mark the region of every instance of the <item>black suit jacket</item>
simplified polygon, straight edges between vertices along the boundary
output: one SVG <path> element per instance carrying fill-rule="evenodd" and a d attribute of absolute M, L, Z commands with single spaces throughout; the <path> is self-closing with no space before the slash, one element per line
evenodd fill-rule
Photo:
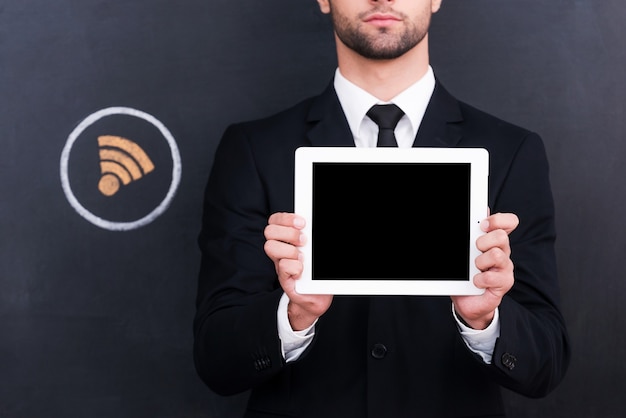
<path fill-rule="evenodd" d="M 282 293 L 272 263 L 264 253 L 264 230 L 270 213 L 293 210 L 294 149 L 301 146 L 354 146 L 352 135 L 331 84 L 322 94 L 266 119 L 232 125 L 226 131 L 218 147 L 205 194 L 203 224 L 199 240 L 202 256 L 194 329 L 195 337 L 194 355 L 198 373 L 210 388 L 223 396 L 252 389 L 245 417 L 363 418 L 368 417 L 491 417 L 504 415 L 500 386 L 531 397 L 545 396 L 561 381 L 569 360 L 569 344 L 560 308 L 554 250 L 555 232 L 554 212 L 545 150 L 538 135 L 498 119 L 454 99 L 438 81 L 413 146 L 442 147 L 485 147 L 490 153 L 489 205 L 492 212 L 516 212 L 521 225 L 510 235 L 516 282 L 500 306 L 501 333 L 493 354 L 493 363 L 488 365 L 466 347 L 453 320 L 450 297 L 364 297 L 336 296 L 328 312 L 319 319 L 313 342 L 299 360 L 285 365 L 277 332 L 276 308 Z"/>

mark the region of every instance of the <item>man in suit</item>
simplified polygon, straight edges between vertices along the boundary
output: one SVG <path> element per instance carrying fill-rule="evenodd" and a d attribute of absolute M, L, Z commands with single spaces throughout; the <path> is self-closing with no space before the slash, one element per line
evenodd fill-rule
<path fill-rule="evenodd" d="M 560 310 L 554 249 L 555 221 L 545 150 L 539 135 L 498 119 L 455 99 L 435 77 L 428 59 L 428 30 L 432 14 L 437 12 L 442 0 L 318 0 L 321 11 L 332 17 L 339 64 L 333 81 L 324 92 L 280 113 L 261 120 L 230 125 L 219 144 L 205 194 L 203 225 L 199 240 L 202 256 L 197 302 L 194 353 L 198 373 L 210 388 L 223 396 L 251 390 L 245 417 L 504 417 L 501 386 L 530 397 L 545 396 L 561 382 L 569 361 L 568 335 Z M 301 295 L 293 290 L 305 264 L 298 249 L 307 238 L 301 232 L 306 220 L 293 213 L 294 150 L 301 146 L 376 146 L 378 127 L 369 109 L 375 104 L 394 104 L 402 110 L 394 132 L 398 147 L 484 147 L 490 152 L 489 206 L 492 213 L 480 225 L 485 233 L 475 243 L 481 251 L 475 262 L 480 271 L 474 278 L 475 285 L 485 289 L 484 295 L 446 297 Z M 406 245 L 427 245 L 428 237 L 408 237 Z M 351 214 L 337 209 L 337 216 L 351 223 Z M 350 237 L 337 230 L 337 238 L 350 246 Z"/>

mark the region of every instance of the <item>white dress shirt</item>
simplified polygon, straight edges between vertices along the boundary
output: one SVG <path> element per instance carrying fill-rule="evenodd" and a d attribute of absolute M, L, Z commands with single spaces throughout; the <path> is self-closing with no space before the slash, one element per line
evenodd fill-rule
<path fill-rule="evenodd" d="M 393 103 L 399 107 L 404 113 L 394 130 L 399 149 L 412 147 L 419 127 L 435 87 L 435 77 L 430 65 L 426 74 L 417 82 L 396 96 L 389 102 L 383 102 L 346 79 L 337 68 L 334 80 L 334 87 L 354 138 L 356 147 L 376 147 L 378 127 L 366 114 L 373 105 Z M 313 338 L 315 330 L 315 323 L 307 329 L 302 331 L 293 331 L 289 323 L 287 309 L 289 298 L 283 293 L 278 309 L 277 316 L 279 337 L 282 343 L 283 355 L 287 362 L 296 360 L 306 348 Z M 497 308 L 492 323 L 484 330 L 475 330 L 468 327 L 459 320 L 452 305 L 452 313 L 457 323 L 461 335 L 469 349 L 480 355 L 485 363 L 491 363 L 492 353 L 500 331 L 499 314 Z M 425 337 L 420 341 L 428 341 Z"/>

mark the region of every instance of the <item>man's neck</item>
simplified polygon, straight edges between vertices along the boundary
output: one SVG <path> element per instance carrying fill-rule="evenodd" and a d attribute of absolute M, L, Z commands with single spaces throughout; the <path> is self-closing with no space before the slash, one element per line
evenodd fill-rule
<path fill-rule="evenodd" d="M 417 46 L 400 57 L 390 60 L 372 60 L 357 54 L 342 43 L 337 38 L 337 52 L 339 69 L 344 77 L 382 101 L 388 101 L 422 78 L 427 71 L 429 64 L 427 38 L 425 38 Z"/>

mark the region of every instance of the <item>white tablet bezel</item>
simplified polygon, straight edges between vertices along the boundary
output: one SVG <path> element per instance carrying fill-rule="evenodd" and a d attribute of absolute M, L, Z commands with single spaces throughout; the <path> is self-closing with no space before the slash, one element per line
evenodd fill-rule
<path fill-rule="evenodd" d="M 474 286 L 473 281 L 474 275 L 479 272 L 475 265 L 475 259 L 480 253 L 475 244 L 478 237 L 484 233 L 480 229 L 480 222 L 488 215 L 488 151 L 482 148 L 368 148 L 346 147 L 300 147 L 295 152 L 295 197 L 294 202 L 295 212 L 306 219 L 306 225 L 303 231 L 307 238 L 306 244 L 300 249 L 304 257 L 304 270 L 301 277 L 296 281 L 296 292 L 303 294 L 367 295 L 474 295 L 481 294 L 485 291 Z M 312 278 L 312 231 L 315 226 L 312 222 L 313 200 L 313 166 L 317 162 L 333 163 L 470 163 L 469 243 L 469 256 L 467 261 L 469 274 L 468 280 L 430 280 L 422 278 L 414 280 L 406 279 L 399 280 L 379 279 L 320 280 Z"/>

